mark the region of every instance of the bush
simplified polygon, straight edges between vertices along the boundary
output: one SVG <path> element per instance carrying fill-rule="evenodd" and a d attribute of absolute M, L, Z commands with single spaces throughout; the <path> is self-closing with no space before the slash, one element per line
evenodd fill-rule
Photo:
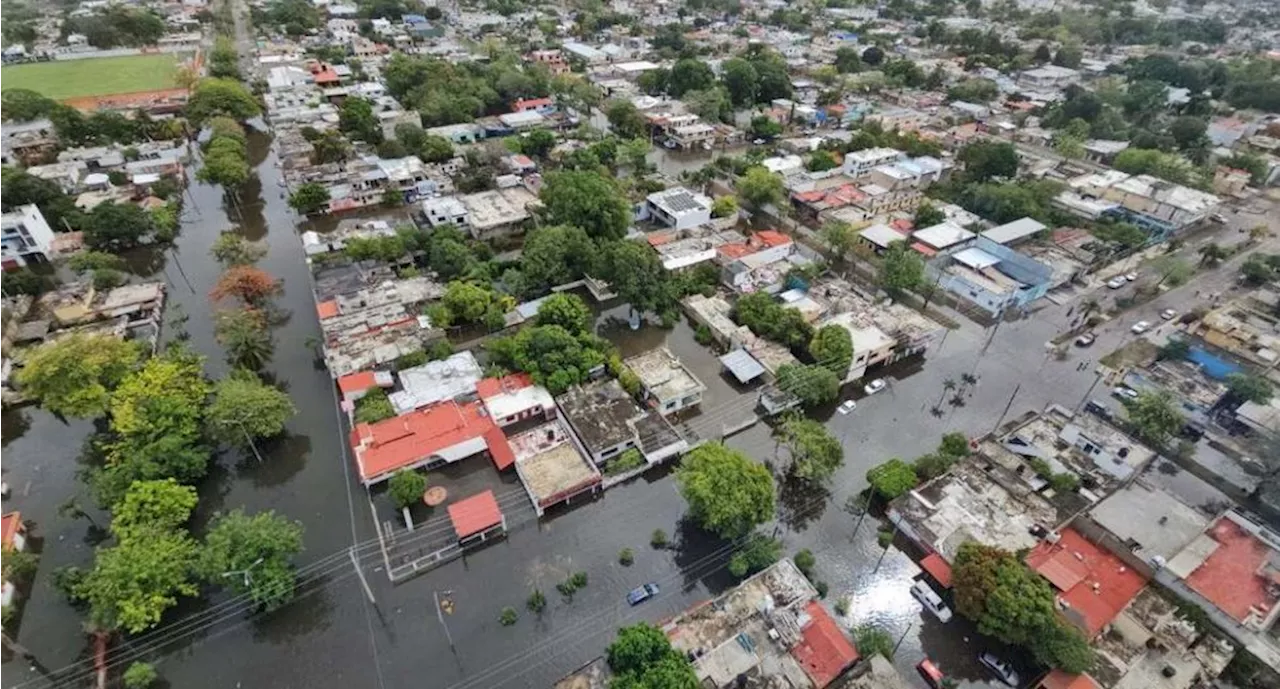
<path fill-rule="evenodd" d="M 864 625 L 854 629 L 855 644 L 861 654 L 865 658 L 869 658 L 874 655 L 879 654 L 888 660 L 893 661 L 894 640 L 884 629 L 871 625 Z"/>
<path fill-rule="evenodd" d="M 775 563 L 780 557 L 781 544 L 779 540 L 756 533 L 750 536 L 746 544 L 736 553 L 731 557 L 728 567 L 730 573 L 737 577 L 741 578 L 760 571 Z"/>
<path fill-rule="evenodd" d="M 609 476 L 615 476 L 645 465 L 645 461 L 639 450 L 632 448 L 627 450 L 607 464 L 605 468 L 604 473 Z"/>
<path fill-rule="evenodd" d="M 663 529 L 655 529 L 652 533 L 650 543 L 653 548 L 658 549 L 664 549 L 668 544 L 668 535 Z"/>
<path fill-rule="evenodd" d="M 699 324 L 695 330 L 694 335 L 695 341 L 700 344 L 706 346 L 711 344 L 714 340 L 713 335 L 709 327 L 704 324 Z"/>
<path fill-rule="evenodd" d="M 809 549 L 801 549 L 793 558 L 794 563 L 799 570 L 808 577 L 811 575 L 813 567 L 816 563 L 816 558 Z"/>
<path fill-rule="evenodd" d="M 128 667 L 123 676 L 123 680 L 124 686 L 128 689 L 145 689 L 153 685 L 158 678 L 157 672 L 150 664 L 143 662 L 134 662 Z"/>
<path fill-rule="evenodd" d="M 835 603 L 834 608 L 837 615 L 843 617 L 847 615 L 850 607 L 850 601 L 848 596 L 841 596 Z"/>
<path fill-rule="evenodd" d="M 893 530 L 885 530 L 883 529 L 877 532 L 877 542 L 881 548 L 887 549 L 892 542 L 895 534 Z"/>
<path fill-rule="evenodd" d="M 416 503 L 422 499 L 428 483 L 426 476 L 413 469 L 406 468 L 394 473 L 388 482 L 389 493 L 397 508 L 402 509 Z"/>
<path fill-rule="evenodd" d="M 544 594 L 539 590 L 534 589 L 526 600 L 526 606 L 528 610 L 536 614 L 544 610 L 547 602 Z"/>
<path fill-rule="evenodd" d="M 826 598 L 829 590 L 829 586 L 827 582 L 821 580 L 815 583 L 815 588 L 818 593 L 820 598 Z"/>
<path fill-rule="evenodd" d="M 396 412 L 385 391 L 379 387 L 369 391 L 355 402 L 355 423 L 375 423 L 396 416 Z"/>
<path fill-rule="evenodd" d="M 634 554 L 631 548 L 623 548 L 619 553 L 618 559 L 620 564 L 624 566 L 631 566 L 634 562 Z"/>
<path fill-rule="evenodd" d="M 588 583 L 588 576 L 586 572 L 576 572 L 571 576 L 570 580 L 577 589 L 585 588 Z"/>
<path fill-rule="evenodd" d="M 512 626 L 518 621 L 518 614 L 513 607 L 508 606 L 503 608 L 500 614 L 499 621 L 504 626 Z"/>

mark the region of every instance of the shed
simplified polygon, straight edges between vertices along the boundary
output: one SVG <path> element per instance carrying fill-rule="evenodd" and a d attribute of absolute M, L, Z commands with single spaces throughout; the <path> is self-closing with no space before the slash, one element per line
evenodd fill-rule
<path fill-rule="evenodd" d="M 999 244 L 1010 244 L 1047 229 L 1046 225 L 1030 217 L 1026 217 L 982 232 L 981 236 Z"/>
<path fill-rule="evenodd" d="M 486 540 L 494 536 L 498 531 L 505 532 L 506 527 L 505 518 L 492 491 L 487 490 L 449 505 L 448 512 L 459 542 L 465 545 L 468 541 L 477 542 Z"/>
<path fill-rule="evenodd" d="M 765 374 L 765 367 L 753 357 L 745 349 L 736 349 L 718 358 L 723 366 L 730 371 L 739 382 L 745 384 Z"/>

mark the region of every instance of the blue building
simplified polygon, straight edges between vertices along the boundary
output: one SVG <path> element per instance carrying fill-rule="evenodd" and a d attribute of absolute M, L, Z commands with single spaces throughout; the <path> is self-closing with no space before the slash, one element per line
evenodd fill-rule
<path fill-rule="evenodd" d="M 928 277 L 940 287 L 981 308 L 992 316 L 998 317 L 1011 308 L 1024 308 L 1046 294 L 1051 285 L 1053 273 L 1052 268 L 986 237 L 979 237 L 973 245 L 955 252 L 942 254 L 928 265 Z"/>

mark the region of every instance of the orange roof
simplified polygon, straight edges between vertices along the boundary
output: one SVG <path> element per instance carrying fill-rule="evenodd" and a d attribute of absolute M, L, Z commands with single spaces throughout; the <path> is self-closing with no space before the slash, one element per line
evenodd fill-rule
<path fill-rule="evenodd" d="M 914 229 L 914 223 L 912 220 L 905 218 L 898 218 L 889 223 L 890 227 L 896 231 L 909 233 L 910 231 Z"/>
<path fill-rule="evenodd" d="M 1217 542 L 1217 547 L 1185 580 L 1187 585 L 1234 619 L 1243 622 L 1257 610 L 1266 615 L 1278 601 L 1264 573 L 1266 564 L 1273 555 L 1273 549 L 1225 515 L 1209 528 L 1205 534 Z"/>
<path fill-rule="evenodd" d="M 1101 689 L 1097 682 L 1086 674 L 1074 675 L 1059 669 L 1053 669 L 1037 684 L 1037 689 Z"/>
<path fill-rule="evenodd" d="M 920 242 L 916 242 L 911 245 L 911 249 L 912 249 L 926 256 L 933 256 L 937 254 L 938 251 Z"/>
<path fill-rule="evenodd" d="M 551 98 L 536 98 L 532 99 L 519 99 L 514 102 L 513 107 L 513 111 L 518 112 L 528 109 L 552 105 L 553 102 Z"/>
<path fill-rule="evenodd" d="M 772 230 L 763 230 L 753 234 L 752 238 L 758 241 L 766 247 L 773 247 L 780 246 L 792 243 L 792 239 L 788 236 L 780 232 Z"/>
<path fill-rule="evenodd" d="M 646 239 L 651 246 L 656 247 L 668 243 L 674 239 L 674 233 L 666 232 L 653 232 L 646 235 Z"/>
<path fill-rule="evenodd" d="M 314 80 L 316 84 L 323 84 L 339 82 L 340 78 L 334 70 L 326 67 L 325 69 L 313 72 Z"/>
<path fill-rule="evenodd" d="M 1058 544 L 1041 543 L 1026 556 L 1026 565 L 1045 577 L 1060 593 L 1058 597 L 1068 605 L 1064 614 L 1092 637 L 1102 631 L 1133 599 L 1146 584 L 1147 580 L 1110 552 L 1090 542 L 1074 529 L 1069 528 L 1062 530 Z"/>
<path fill-rule="evenodd" d="M 318 303 L 316 307 L 319 320 L 324 320 L 339 315 L 339 308 L 337 302 L 334 300 L 327 301 Z"/>
<path fill-rule="evenodd" d="M 844 635 L 836 623 L 818 602 L 810 600 L 805 609 L 810 618 L 810 623 L 801 630 L 801 640 L 790 651 L 818 689 L 823 689 L 860 658 L 856 648 Z"/>
<path fill-rule="evenodd" d="M 0 546 L 5 550 L 13 548 L 13 542 L 21 527 L 22 522 L 20 512 L 16 511 L 4 514 L 0 526 Z"/>
<path fill-rule="evenodd" d="M 484 437 L 493 462 L 498 470 L 504 470 L 514 465 L 515 461 L 515 456 L 502 430 L 495 427 L 485 433 Z"/>
<path fill-rule="evenodd" d="M 458 538 L 462 539 L 475 535 L 502 523 L 503 517 L 494 494 L 490 489 L 469 497 L 449 505 L 448 512 Z"/>
<path fill-rule="evenodd" d="M 363 371 L 342 376 L 338 379 L 337 383 L 340 390 L 344 395 L 352 393 L 364 391 L 376 386 L 376 374 L 372 371 Z"/>
<path fill-rule="evenodd" d="M 717 247 L 717 251 L 720 255 L 730 259 L 738 259 L 756 252 L 756 248 L 744 243 L 730 243 Z"/>
<path fill-rule="evenodd" d="M 478 396 L 483 399 L 489 399 L 500 395 L 509 393 L 533 386 L 534 382 L 530 375 L 526 373 L 517 373 L 501 377 L 493 377 L 480 380 L 476 385 Z"/>
<path fill-rule="evenodd" d="M 812 202 L 821 200 L 826 197 L 826 190 L 813 190 L 793 193 L 793 198 L 794 198 L 802 202 Z"/>
<path fill-rule="evenodd" d="M 488 433 L 497 427 L 482 407 L 479 401 L 462 404 L 450 402 L 439 403 L 418 411 L 384 420 L 374 424 L 358 424 L 349 437 L 361 476 L 366 481 L 378 479 L 396 470 L 410 466 L 452 449 L 454 454 L 471 448 L 456 448 L 469 441 L 483 440 L 487 447 L 477 447 L 467 455 L 487 449 L 494 453 L 494 448 L 488 445 L 498 439 Z M 504 446 L 506 437 L 499 435 Z"/>
<path fill-rule="evenodd" d="M 941 585 L 946 588 L 952 587 L 952 571 L 950 566 L 941 556 L 936 553 L 932 553 L 921 560 L 920 566 Z"/>

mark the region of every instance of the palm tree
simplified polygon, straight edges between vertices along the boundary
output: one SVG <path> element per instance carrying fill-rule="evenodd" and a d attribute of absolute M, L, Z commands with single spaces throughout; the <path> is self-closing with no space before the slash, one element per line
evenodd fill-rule
<path fill-rule="evenodd" d="M 978 381 L 978 377 L 971 373 L 963 373 L 961 376 L 961 382 L 967 386 L 977 385 L 976 384 Z"/>
<path fill-rule="evenodd" d="M 216 338 L 225 347 L 229 363 L 251 370 L 259 370 L 272 356 L 274 344 L 261 316 L 257 311 L 246 309 L 220 315 L 215 331 Z"/>
<path fill-rule="evenodd" d="M 1216 243 L 1210 243 L 1201 247 L 1198 251 L 1200 255 L 1200 260 L 1199 265 L 1203 266 L 1208 265 L 1215 265 L 1230 255 L 1226 249 Z"/>
<path fill-rule="evenodd" d="M 939 405 L 946 395 L 946 394 L 956 389 L 957 384 L 953 378 L 945 378 L 942 385 L 943 389 L 943 392 L 939 400 Z"/>

